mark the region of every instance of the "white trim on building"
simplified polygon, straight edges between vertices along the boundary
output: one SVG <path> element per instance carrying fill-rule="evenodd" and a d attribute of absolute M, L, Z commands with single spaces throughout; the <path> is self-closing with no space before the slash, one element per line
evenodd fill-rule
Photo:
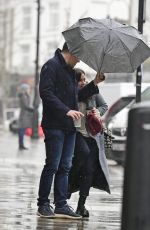
<path fill-rule="evenodd" d="M 138 5 L 138 0 L 79 0 L 81 1 L 73 0 L 42 0 L 41 2 L 40 45 L 40 66 L 50 57 L 53 55 L 55 49 L 62 46 L 64 40 L 61 32 L 74 23 L 80 18 L 85 17 L 103 18 L 110 17 L 129 23 L 137 27 Z M 9 72 L 26 75 L 30 75 L 34 74 L 35 68 L 36 42 L 36 31 L 37 9 L 37 4 L 35 0 L 0 0 L 1 5 L 0 9 L 6 9 L 8 14 L 5 22 L 7 25 L 7 38 L 0 41 L 1 45 L 3 41 L 6 45 L 5 53 L 6 55 L 6 67 Z M 147 20 L 144 26 L 144 34 L 150 45 L 150 38 L 149 34 L 150 28 L 150 18 L 148 12 L 150 0 L 147 0 L 146 5 L 147 14 L 146 18 Z M 89 67 L 85 66 L 86 70 L 91 71 Z"/>

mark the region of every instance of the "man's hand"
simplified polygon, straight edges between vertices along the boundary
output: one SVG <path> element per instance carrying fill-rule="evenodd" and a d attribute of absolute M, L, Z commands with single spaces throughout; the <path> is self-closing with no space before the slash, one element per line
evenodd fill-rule
<path fill-rule="evenodd" d="M 70 117 L 74 120 L 76 120 L 84 116 L 84 114 L 78 111 L 74 110 L 69 110 L 67 114 L 66 115 Z"/>
<path fill-rule="evenodd" d="M 104 81 L 105 79 L 105 75 L 102 73 L 97 73 L 93 81 L 96 86 L 98 83 L 99 83 Z"/>

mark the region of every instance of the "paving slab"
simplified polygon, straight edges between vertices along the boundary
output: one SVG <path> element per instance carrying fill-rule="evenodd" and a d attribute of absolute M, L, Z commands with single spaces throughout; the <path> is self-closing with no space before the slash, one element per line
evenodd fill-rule
<path fill-rule="evenodd" d="M 110 195 L 102 191 L 95 189 L 91 189 L 90 194 L 87 201 L 86 206 L 90 213 L 90 217 L 89 220 L 45 219 L 47 218 L 41 218 L 36 215 L 37 207 L 37 199 L 38 187 L 41 171 L 44 163 L 45 155 L 44 143 L 42 138 L 35 140 L 30 139 L 30 137 L 26 137 L 26 143 L 30 150 L 18 151 L 18 140 L 17 135 L 7 132 L 0 131 L 0 230 L 26 230 L 24 229 L 32 230 L 48 230 L 52 229 L 57 230 L 80 230 L 87 229 L 94 230 L 92 229 L 103 230 L 120 230 L 120 224 L 122 196 L 123 167 L 116 165 L 113 161 L 108 161 L 110 172 L 111 188 L 112 194 Z M 78 193 L 74 193 L 68 202 L 75 210 L 78 198 Z M 49 198 L 53 201 L 53 192 Z"/>

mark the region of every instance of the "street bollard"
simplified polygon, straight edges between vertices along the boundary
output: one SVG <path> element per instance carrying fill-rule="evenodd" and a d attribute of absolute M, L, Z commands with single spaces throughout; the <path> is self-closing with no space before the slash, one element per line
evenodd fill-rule
<path fill-rule="evenodd" d="M 150 230 L 150 105 L 149 101 L 144 103 L 139 103 L 134 106 L 129 112 L 128 126 L 127 137 L 126 157 L 125 170 L 124 181 L 123 198 L 122 213 L 122 217 L 121 230 Z"/>

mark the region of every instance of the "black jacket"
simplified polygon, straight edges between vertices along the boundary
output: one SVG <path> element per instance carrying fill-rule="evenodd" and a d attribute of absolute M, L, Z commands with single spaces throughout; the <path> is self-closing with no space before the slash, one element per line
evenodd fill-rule
<path fill-rule="evenodd" d="M 41 70 L 40 77 L 40 83 L 39 87 L 40 95 L 43 104 L 43 108 L 42 127 L 46 129 L 48 128 L 52 128 L 66 130 L 70 131 L 75 129 L 72 118 L 69 117 L 65 114 L 70 110 L 78 110 L 77 102 L 83 100 L 91 95 L 99 93 L 98 87 L 94 85 L 93 81 L 91 82 L 82 89 L 78 91 L 77 86 L 75 75 L 75 71 L 71 67 L 67 65 L 59 49 L 57 49 L 54 57 L 44 64 Z"/>

